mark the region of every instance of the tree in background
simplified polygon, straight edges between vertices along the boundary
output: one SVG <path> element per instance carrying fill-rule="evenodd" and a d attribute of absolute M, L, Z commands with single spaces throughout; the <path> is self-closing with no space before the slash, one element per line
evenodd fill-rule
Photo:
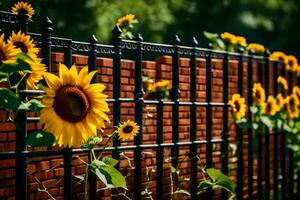
<path fill-rule="evenodd" d="M 187 1 L 181 0 L 141 0 L 137 1 L 131 0 L 43 0 L 39 1 L 29 1 L 36 9 L 37 15 L 33 19 L 35 22 L 31 30 L 38 31 L 40 22 L 39 16 L 48 15 L 53 22 L 55 31 L 55 35 L 70 37 L 77 40 L 86 40 L 94 33 L 101 43 L 109 43 L 111 39 L 111 32 L 118 18 L 129 13 L 135 14 L 140 23 L 135 26 L 135 32 L 142 33 L 146 41 L 161 42 L 170 42 L 174 34 L 178 34 L 185 45 L 191 40 L 192 36 L 196 36 L 199 40 L 201 46 L 205 46 L 207 42 L 201 33 L 205 30 L 212 32 L 222 32 L 227 31 L 247 37 L 248 41 L 261 43 L 273 50 L 282 50 L 288 53 L 297 55 L 300 50 L 300 26 L 298 26 L 297 21 L 300 17 L 300 0 L 226 0 L 222 1 L 216 0 L 191 0 Z M 5 0 L 1 0 L 1 9 L 9 8 L 17 1 Z"/>

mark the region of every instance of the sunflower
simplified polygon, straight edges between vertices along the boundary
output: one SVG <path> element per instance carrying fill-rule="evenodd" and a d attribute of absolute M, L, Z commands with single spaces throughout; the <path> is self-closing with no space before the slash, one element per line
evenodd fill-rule
<path fill-rule="evenodd" d="M 265 47 L 263 45 L 256 43 L 251 43 L 248 45 L 248 49 L 254 51 L 254 53 L 259 54 L 263 54 L 265 51 Z"/>
<path fill-rule="evenodd" d="M 157 87 L 156 83 L 152 83 L 148 85 L 148 91 L 151 92 L 155 92 L 156 91 L 156 87 Z"/>
<path fill-rule="evenodd" d="M 294 86 L 292 90 L 292 93 L 297 95 L 297 96 L 300 100 L 300 88 L 298 86 Z"/>
<path fill-rule="evenodd" d="M 41 111 L 40 118 L 40 123 L 44 125 L 44 129 L 54 134 L 55 137 L 59 146 L 79 147 L 90 136 L 94 136 L 97 134 L 97 130 L 105 127 L 105 121 L 109 122 L 110 121 L 106 113 L 109 109 L 106 100 L 107 95 L 103 94 L 102 92 L 106 87 L 101 83 L 89 84 L 96 72 L 96 71 L 88 73 L 88 67 L 85 67 L 78 73 L 75 65 L 72 66 L 70 70 L 64 65 L 60 63 L 59 68 L 59 77 L 47 72 L 44 73 L 45 80 L 48 86 L 43 88 L 46 93 L 43 97 L 42 102 L 46 107 Z"/>
<path fill-rule="evenodd" d="M 17 58 L 16 57 L 17 54 L 20 53 L 20 50 L 15 48 L 12 44 L 6 44 L 4 40 L 4 35 L 3 33 L 0 37 L 0 65 L 10 63 L 15 63 Z"/>
<path fill-rule="evenodd" d="M 288 90 L 288 84 L 286 79 L 281 76 L 280 75 L 277 79 L 277 82 L 281 88 L 282 87 L 284 90 Z"/>
<path fill-rule="evenodd" d="M 276 102 L 278 110 L 278 111 L 282 109 L 284 105 L 285 100 L 284 99 L 281 93 L 280 93 L 278 94 L 277 94 L 276 98 Z"/>
<path fill-rule="evenodd" d="M 32 60 L 28 59 L 24 60 L 30 65 L 31 71 L 27 79 L 27 84 L 30 89 L 35 89 L 37 88 L 35 84 L 41 80 L 43 79 L 43 74 L 46 70 L 46 69 L 45 65 L 41 63 L 41 59 L 37 58 L 37 55 L 39 51 L 39 49 L 35 47 L 35 45 L 33 41 L 30 37 L 29 35 L 26 35 L 20 31 L 17 34 L 13 32 L 8 41 L 8 44 L 14 45 L 15 47 L 19 49 L 24 53 L 25 53 L 32 58 Z"/>
<path fill-rule="evenodd" d="M 296 57 L 292 55 L 288 55 L 286 58 L 286 68 L 287 70 L 296 71 L 296 67 L 298 66 L 298 61 Z"/>
<path fill-rule="evenodd" d="M 276 61 L 280 61 L 284 63 L 286 62 L 287 56 L 286 54 L 280 51 L 274 51 L 270 56 L 270 60 Z"/>
<path fill-rule="evenodd" d="M 254 102 L 256 104 L 260 104 L 262 106 L 265 101 L 265 91 L 262 87 L 260 83 L 255 83 L 252 90 L 253 94 Z"/>
<path fill-rule="evenodd" d="M 236 36 L 235 39 L 237 44 L 242 45 L 240 46 L 246 47 L 247 46 L 247 42 L 245 37 L 241 36 Z"/>
<path fill-rule="evenodd" d="M 299 104 L 299 100 L 296 94 L 292 94 L 286 98 L 286 104 L 287 112 L 289 119 L 293 119 L 299 116 L 299 112 L 298 108 Z"/>
<path fill-rule="evenodd" d="M 25 53 L 33 59 L 37 58 L 37 53 L 38 55 L 39 50 L 35 45 L 33 40 L 31 39 L 29 35 L 26 35 L 20 31 L 16 34 L 15 32 L 12 32 L 12 34 L 8 40 L 8 44 L 9 43 L 13 44 L 16 48 L 18 48 L 24 53 Z"/>
<path fill-rule="evenodd" d="M 156 84 L 156 90 L 157 90 L 160 91 L 158 90 L 170 89 L 172 86 L 171 82 L 168 80 L 161 80 L 163 81 L 158 81 Z"/>
<path fill-rule="evenodd" d="M 269 95 L 267 99 L 266 106 L 264 108 L 264 112 L 265 114 L 270 116 L 274 116 L 278 110 L 276 99 L 271 95 L 270 96 Z"/>
<path fill-rule="evenodd" d="M 18 2 L 12 7 L 11 12 L 17 14 L 23 14 L 27 15 L 29 19 L 31 19 L 35 12 L 33 8 L 32 9 L 31 4 L 29 4 L 26 2 Z"/>
<path fill-rule="evenodd" d="M 247 105 L 245 103 L 245 98 L 243 98 L 239 95 L 241 94 L 234 94 L 231 99 L 228 103 L 231 107 L 233 110 L 234 115 L 235 119 L 239 120 L 240 119 L 244 117 L 246 113 L 247 107 Z"/>
<path fill-rule="evenodd" d="M 131 14 L 128 14 L 118 19 L 116 24 L 121 27 L 125 27 L 130 24 L 130 23 L 134 21 L 135 15 Z"/>
<path fill-rule="evenodd" d="M 133 140 L 134 138 L 134 136 L 136 136 L 140 128 L 134 121 L 128 120 L 118 125 L 117 132 L 120 140 L 124 141 L 127 140 Z"/>
<path fill-rule="evenodd" d="M 224 32 L 220 34 L 220 36 L 222 39 L 223 40 L 227 42 L 232 44 L 236 44 L 237 42 L 236 37 L 235 35 L 228 32 Z"/>

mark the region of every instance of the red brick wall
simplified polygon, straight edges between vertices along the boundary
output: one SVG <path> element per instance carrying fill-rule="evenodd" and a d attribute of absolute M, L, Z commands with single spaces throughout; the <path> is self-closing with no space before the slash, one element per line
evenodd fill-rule
<path fill-rule="evenodd" d="M 45 157 L 30 158 L 28 166 L 28 188 L 30 199 L 45 199 L 50 197 L 46 194 L 38 191 L 38 187 L 43 187 L 35 180 L 37 179 L 46 186 L 51 194 L 57 199 L 62 199 L 63 191 L 63 161 L 62 156 L 51 156 Z M 0 198 L 14 199 L 15 190 L 14 186 L 15 170 L 15 161 L 11 159 L 0 161 Z M 162 79 L 167 79 L 171 80 L 172 74 L 172 59 L 168 56 L 162 56 L 153 61 L 143 61 L 143 74 L 157 80 Z M 98 74 L 98 81 L 106 86 L 105 92 L 111 99 L 113 94 L 112 59 L 99 57 L 97 60 Z M 122 60 L 121 81 L 121 97 L 133 97 L 134 85 L 134 61 L 130 60 Z M 152 144 L 156 142 L 156 109 L 154 105 L 145 106 L 143 144 Z M 213 91 L 212 96 L 214 102 L 222 102 L 223 80 L 223 60 L 212 60 Z M 0 122 L 0 152 L 11 151 L 15 151 L 15 139 L 14 126 L 12 123 Z M 181 58 L 180 61 L 180 101 L 189 101 L 190 95 L 190 79 L 189 58 Z M 205 59 L 197 59 L 197 101 L 205 102 L 206 92 L 206 70 Z M 189 141 L 190 121 L 190 108 L 186 106 L 180 106 L 179 113 L 179 141 Z M 197 107 L 197 140 L 205 140 L 206 134 L 206 109 L 203 107 Z M 164 106 L 164 142 L 172 142 L 172 106 Z M 213 138 L 221 138 L 223 123 L 222 107 L 215 107 L 213 110 Z M 236 92 L 238 87 L 237 81 L 238 65 L 237 61 L 229 61 L 229 91 L 230 95 Z M 180 180 L 189 177 L 190 171 L 190 159 L 184 155 L 189 151 L 189 146 L 179 148 L 180 152 L 179 161 L 186 159 L 182 163 Z M 134 103 L 122 103 L 121 116 L 121 120 L 134 119 Z M 164 163 L 165 191 L 165 199 L 170 199 L 169 195 L 170 189 L 170 162 Z M 74 155 L 72 171 L 74 175 L 80 175 L 85 173 L 85 167 L 79 159 Z M 214 151 L 213 156 L 214 167 L 221 168 L 221 144 L 213 144 Z M 143 162 L 143 167 L 153 165 L 155 170 L 155 149 L 145 149 L 145 152 L 151 152 L 151 154 L 147 154 Z M 83 199 L 84 184 L 76 184 L 78 181 L 74 176 L 74 199 Z M 57 72 L 58 63 L 63 62 L 63 54 L 59 53 L 52 53 L 52 68 L 54 72 Z M 73 55 L 73 62 L 80 67 L 86 65 L 89 59 L 85 56 Z M 149 189 L 155 198 L 156 177 L 155 172 L 148 182 Z M 230 124 L 229 144 L 236 144 L 236 136 L 234 124 Z M 228 152 L 231 156 L 229 161 L 232 178 L 236 179 L 236 163 L 232 158 L 232 152 Z M 198 147 L 198 154 L 200 157 L 199 166 L 202 162 L 205 166 L 205 144 Z M 122 159 L 120 163 L 122 172 L 125 174 L 129 171 L 127 159 Z M 246 97 L 247 79 L 247 63 L 244 63 L 244 91 Z M 129 188 L 129 196 L 132 195 L 133 172 L 127 179 Z M 110 192 L 107 190 L 103 190 L 97 193 L 104 199 L 110 199 Z M 246 184 L 247 156 L 247 151 L 244 149 L 245 169 L 244 179 Z M 165 147 L 165 159 L 167 160 L 170 156 L 170 149 Z M 29 132 L 37 128 L 37 124 L 31 123 L 29 126 Z M 145 168 L 143 168 L 143 188 L 146 185 Z M 125 151 L 124 154 L 131 158 L 133 157 L 133 151 Z M 257 67 L 255 64 L 254 69 L 254 81 L 257 81 Z M 111 133 L 111 126 L 110 124 L 104 133 Z M 146 110 L 153 115 L 152 117 L 147 117 Z M 133 142 L 122 142 L 122 145 L 131 144 Z M 80 155 L 81 159 L 86 160 L 86 155 Z M 185 183 L 183 186 L 189 190 L 189 185 Z M 247 139 L 245 135 L 245 147 L 247 147 Z M 4 118 L 4 112 L 1 111 L 1 118 Z M 199 180 L 202 174 L 199 172 Z M 99 188 L 103 186 L 100 182 Z M 110 118 L 113 118 L 110 112 Z M 35 173 L 35 177 L 31 174 Z M 110 107 L 112 111 L 112 105 Z"/>

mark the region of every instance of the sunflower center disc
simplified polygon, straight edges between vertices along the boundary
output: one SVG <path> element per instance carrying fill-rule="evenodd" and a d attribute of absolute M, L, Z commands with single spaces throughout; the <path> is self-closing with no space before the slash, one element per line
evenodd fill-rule
<path fill-rule="evenodd" d="M 3 64 L 3 60 L 7 59 L 6 58 L 5 55 L 2 51 L 1 49 L 0 52 L 0 64 Z"/>
<path fill-rule="evenodd" d="M 54 102 L 54 109 L 57 114 L 63 119 L 70 122 L 77 122 L 83 120 L 86 116 L 89 111 L 90 105 L 89 100 L 87 96 L 81 88 L 74 86 L 68 86 L 68 85 L 61 88 L 56 92 L 56 96 Z"/>
<path fill-rule="evenodd" d="M 133 127 L 128 125 L 127 126 L 123 128 L 123 132 L 128 134 L 132 132 L 133 131 Z"/>
<path fill-rule="evenodd" d="M 241 110 L 240 109 L 240 105 L 238 101 L 235 101 L 234 103 L 237 111 Z"/>
<path fill-rule="evenodd" d="M 20 42 L 14 42 L 14 46 L 15 44 L 16 48 L 20 48 L 23 53 L 28 53 L 28 49 L 26 45 L 24 43 Z"/>
<path fill-rule="evenodd" d="M 18 14 L 24 15 L 28 14 L 27 10 L 23 8 L 22 8 L 18 10 Z"/>

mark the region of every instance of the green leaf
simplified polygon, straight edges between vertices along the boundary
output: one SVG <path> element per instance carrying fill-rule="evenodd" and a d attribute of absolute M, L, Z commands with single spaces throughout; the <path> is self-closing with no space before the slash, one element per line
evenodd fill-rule
<path fill-rule="evenodd" d="M 125 189 L 127 189 L 125 177 L 116 169 L 113 167 L 109 165 L 104 164 L 102 165 L 98 165 L 96 169 L 95 168 L 95 173 L 102 182 L 109 188 L 117 188 L 121 187 Z"/>
<path fill-rule="evenodd" d="M 250 111 L 252 114 L 256 114 L 259 110 L 257 106 L 250 106 Z"/>
<path fill-rule="evenodd" d="M 171 173 L 176 173 L 176 171 L 177 171 L 175 167 L 171 166 L 170 167 Z"/>
<path fill-rule="evenodd" d="M 31 70 L 30 64 L 25 61 L 21 59 L 17 59 L 17 62 L 15 63 L 6 64 L 2 64 L 0 68 L 0 72 L 8 74 L 20 71 L 30 72 Z"/>
<path fill-rule="evenodd" d="M 38 131 L 36 131 L 28 135 L 25 140 L 25 144 L 30 146 L 33 147 L 39 147 L 44 146 L 51 147 L 55 145 L 55 139 L 54 135 L 49 132 L 40 130 Z"/>
<path fill-rule="evenodd" d="M 229 177 L 225 175 L 221 172 L 220 171 L 213 168 L 210 168 L 205 171 L 212 180 L 215 186 L 217 186 L 227 190 L 228 191 L 234 193 L 235 187 L 234 183 L 233 182 Z"/>
<path fill-rule="evenodd" d="M 42 102 L 36 99 L 32 99 L 29 101 L 25 103 L 27 104 L 29 109 L 34 112 L 39 112 L 44 108 L 46 107 L 41 103 Z"/>
<path fill-rule="evenodd" d="M 23 103 L 22 102 L 20 98 L 16 96 L 17 95 L 8 89 L 6 88 L 0 88 L 0 108 L 3 108 L 14 111 L 18 110 L 19 106 Z"/>
<path fill-rule="evenodd" d="M 216 33 L 212 33 L 205 31 L 203 31 L 204 36 L 208 39 L 213 41 L 217 39 L 218 37 L 219 39 L 219 35 Z"/>
<path fill-rule="evenodd" d="M 277 124 L 277 128 L 281 128 L 283 124 L 283 120 L 279 119 L 278 118 L 277 122 L 276 126 Z"/>
<path fill-rule="evenodd" d="M 273 127 L 273 124 L 271 119 L 270 118 L 266 116 L 262 116 L 260 119 L 262 123 L 270 129 L 274 128 Z"/>
<path fill-rule="evenodd" d="M 7 80 L 7 75 L 3 74 L 0 74 L 0 84 L 2 82 L 6 82 Z"/>
<path fill-rule="evenodd" d="M 108 157 L 103 157 L 102 160 L 102 162 L 108 165 L 113 167 L 117 165 L 119 161 L 115 159 Z"/>
<path fill-rule="evenodd" d="M 253 122 L 251 127 L 255 130 L 257 130 L 259 126 L 259 124 L 255 122 Z"/>
<path fill-rule="evenodd" d="M 19 53 L 16 55 L 17 59 L 25 60 L 29 59 L 29 60 L 33 61 L 33 60 L 30 56 L 25 53 L 21 52 L 22 53 Z"/>
<path fill-rule="evenodd" d="M 236 120 L 236 124 L 241 128 L 251 128 L 251 123 L 248 122 L 246 118 L 241 118 L 243 119 Z"/>
<path fill-rule="evenodd" d="M 198 194 L 204 190 L 209 188 L 213 186 L 213 184 L 210 180 L 206 180 L 199 183 L 201 184 L 198 185 L 198 189 L 196 190 L 198 190 Z"/>
<path fill-rule="evenodd" d="M 192 195 L 188 192 L 189 191 L 182 189 L 180 189 L 176 191 L 173 193 L 178 194 L 182 194 L 188 196 Z"/>

